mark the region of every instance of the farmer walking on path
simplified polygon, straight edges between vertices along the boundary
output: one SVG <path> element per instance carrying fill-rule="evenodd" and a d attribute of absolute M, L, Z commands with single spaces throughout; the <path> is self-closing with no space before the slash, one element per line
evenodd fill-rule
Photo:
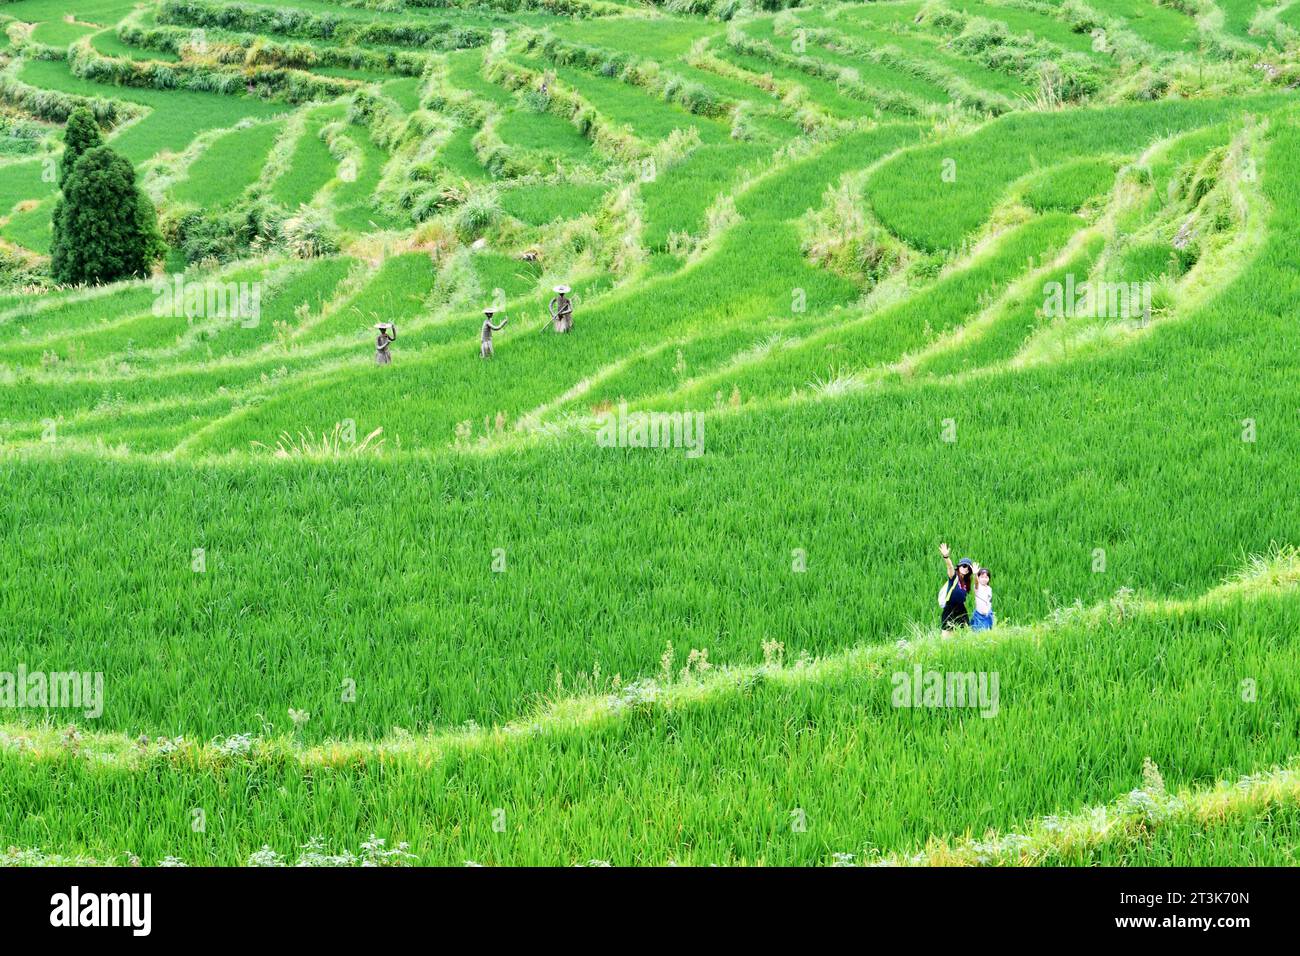
<path fill-rule="evenodd" d="M 480 356 L 485 359 L 493 356 L 494 352 L 492 336 L 493 332 L 497 332 L 504 328 L 509 319 L 504 319 L 500 325 L 493 325 L 492 320 L 496 309 L 488 308 L 484 310 L 485 320 L 482 327 Z"/>
<path fill-rule="evenodd" d="M 376 355 L 375 360 L 377 365 L 390 365 L 392 361 L 390 346 L 397 336 L 395 326 L 389 323 L 379 323 L 375 326 L 379 331 L 376 346 Z"/>
<path fill-rule="evenodd" d="M 554 321 L 554 328 L 557 333 L 565 333 L 572 330 L 573 324 L 572 316 L 573 312 L 572 301 L 567 297 L 571 289 L 566 285 L 560 285 L 553 288 L 557 295 L 550 301 L 548 308 L 551 316 Z"/>

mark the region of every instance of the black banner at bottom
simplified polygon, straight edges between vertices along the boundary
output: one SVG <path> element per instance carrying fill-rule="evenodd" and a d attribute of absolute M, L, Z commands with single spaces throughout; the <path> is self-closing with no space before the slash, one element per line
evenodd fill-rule
<path fill-rule="evenodd" d="M 985 938 L 990 930 L 1049 928 L 1069 939 L 1200 934 L 1230 940 L 1241 932 L 1293 932 L 1298 871 L 1282 869 L 542 869 L 122 869 L 0 870 L 0 915 L 8 940 L 29 936 L 113 937 L 119 942 L 158 940 L 329 942 L 374 941 L 376 935 L 439 927 L 497 943 L 516 937 L 536 942 L 542 929 L 626 935 L 688 919 L 693 940 L 712 923 L 730 941 L 787 922 L 805 938 L 844 932 L 846 916 L 857 930 L 909 931 L 927 943 Z"/>

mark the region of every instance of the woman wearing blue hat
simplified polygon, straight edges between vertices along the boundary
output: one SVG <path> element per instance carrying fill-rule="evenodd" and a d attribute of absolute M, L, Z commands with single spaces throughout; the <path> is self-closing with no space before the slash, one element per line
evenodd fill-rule
<path fill-rule="evenodd" d="M 938 602 L 942 609 L 941 616 L 941 626 L 945 631 L 969 625 L 969 620 L 966 604 L 967 597 L 972 588 L 974 568 L 974 562 L 968 558 L 962 558 L 955 568 L 950 558 L 949 546 L 943 542 L 939 546 L 949 578 L 939 591 Z"/>

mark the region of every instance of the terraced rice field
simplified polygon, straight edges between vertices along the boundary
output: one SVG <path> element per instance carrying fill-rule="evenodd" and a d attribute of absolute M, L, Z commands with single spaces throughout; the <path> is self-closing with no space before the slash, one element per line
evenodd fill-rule
<path fill-rule="evenodd" d="M 733 4 L 541 3 L 155 0 L 0 1 L 0 849 L 8 862 L 293 863 L 308 845 L 354 861 L 374 835 L 418 864 L 815 865 L 1295 865 L 1300 803 L 1300 515 L 1296 510 L 1300 172 L 1296 6 L 1242 2 L 991 0 L 816 2 L 760 12 Z M 48 274 L 63 122 L 88 104 L 156 207 L 169 253 L 153 275 L 100 288 L 59 288 Z M 995 628 L 939 631 L 940 541 L 992 569 Z M 103 692 L 75 707 L 17 696 L 13 674 L 99 674 Z M 970 700 L 898 696 L 934 676 L 979 690 Z M 559 283 L 573 287 L 575 330 L 555 335 L 547 309 Z M 509 320 L 482 361 L 478 342 L 486 307 Z M 391 366 L 375 363 L 376 323 L 396 324 Z M 662 448 L 641 440 L 651 415 L 676 426 Z"/>

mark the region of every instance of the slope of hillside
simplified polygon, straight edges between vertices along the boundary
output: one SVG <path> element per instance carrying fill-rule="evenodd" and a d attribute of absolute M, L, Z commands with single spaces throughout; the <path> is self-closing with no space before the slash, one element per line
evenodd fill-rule
<path fill-rule="evenodd" d="M 1300 126 L 1295 97 L 1297 28 L 1283 8 L 1206 1 L 1194 9 L 1140 0 L 816 3 L 759 11 L 731 4 L 504 3 L 345 0 L 85 2 L 71 19 L 49 0 L 0 1 L 0 494 L 0 671 L 101 673 L 103 712 L 15 706 L 0 716 L 0 840 L 18 864 L 71 858 L 245 864 L 265 845 L 291 862 L 305 843 L 359 855 L 373 833 L 425 863 L 1291 863 L 1274 843 L 1296 827 L 1295 514 L 1288 493 L 1300 448 L 1295 399 Z M 155 275 L 92 289 L 60 289 L 47 274 L 63 122 L 87 105 L 155 203 L 170 253 Z M 938 540 L 993 567 L 999 628 L 990 637 L 937 638 Z M 997 715 L 892 706 L 891 674 L 909 668 L 1000 676 Z M 561 282 L 574 289 L 574 332 L 550 332 L 547 305 Z M 478 358 L 483 308 L 509 318 L 489 362 Z M 664 448 L 630 439 L 655 413 L 680 428 Z M 375 365 L 377 322 L 397 324 L 392 366 Z M 1220 588 L 1253 554 L 1273 557 Z"/>

